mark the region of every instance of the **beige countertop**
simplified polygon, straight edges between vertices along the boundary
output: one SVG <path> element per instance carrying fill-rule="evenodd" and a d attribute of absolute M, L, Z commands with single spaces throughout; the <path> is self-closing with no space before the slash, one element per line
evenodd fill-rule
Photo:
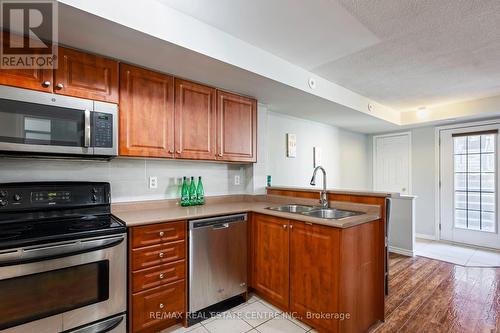
<path fill-rule="evenodd" d="M 225 215 L 248 212 L 260 213 L 290 219 L 308 222 L 341 228 L 345 228 L 372 221 L 380 218 L 380 207 L 376 205 L 370 205 L 336 201 L 330 201 L 330 207 L 335 208 L 363 212 L 363 214 L 336 220 L 330 220 L 305 216 L 300 214 L 281 212 L 265 209 L 268 207 L 291 203 L 317 205 L 317 200 L 268 195 L 262 196 L 238 195 L 234 196 L 208 197 L 205 205 L 188 207 L 181 207 L 177 204 L 177 200 L 165 200 L 123 203 L 112 204 L 112 213 L 128 226 L 133 226 L 171 221 L 186 220 Z"/>

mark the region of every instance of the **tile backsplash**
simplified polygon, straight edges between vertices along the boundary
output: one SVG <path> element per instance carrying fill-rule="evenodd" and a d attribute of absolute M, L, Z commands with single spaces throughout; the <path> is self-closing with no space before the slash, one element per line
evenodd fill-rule
<path fill-rule="evenodd" d="M 202 177 L 206 195 L 246 194 L 252 180 L 251 165 L 240 165 L 209 162 L 169 160 L 117 158 L 108 162 L 100 161 L 47 160 L 35 159 L 0 158 L 0 183 L 28 181 L 105 181 L 111 183 L 112 195 L 113 202 L 119 202 L 145 200 L 169 199 L 178 197 L 182 176 Z M 158 176 L 158 188 L 150 190 L 148 180 L 150 176 Z M 236 175 L 240 175 L 240 185 L 234 185 L 234 179 Z"/>

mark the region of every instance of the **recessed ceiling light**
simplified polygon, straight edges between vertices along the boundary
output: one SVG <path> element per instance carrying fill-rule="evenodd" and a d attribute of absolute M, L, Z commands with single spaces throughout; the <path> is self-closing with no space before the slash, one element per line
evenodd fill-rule
<path fill-rule="evenodd" d="M 418 118 L 423 118 L 427 116 L 428 114 L 428 109 L 425 107 L 419 107 L 416 114 Z"/>

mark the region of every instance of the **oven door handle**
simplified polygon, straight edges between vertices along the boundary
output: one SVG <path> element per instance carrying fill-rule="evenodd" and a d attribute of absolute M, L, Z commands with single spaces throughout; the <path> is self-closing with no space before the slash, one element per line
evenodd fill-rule
<path fill-rule="evenodd" d="M 0 251 L 0 266 L 7 266 L 43 260 L 49 260 L 85 253 L 99 250 L 115 246 L 123 242 L 126 236 L 121 235 L 121 236 L 83 240 L 72 242 L 65 242 L 53 243 L 48 245 L 31 247 L 8 251 L 1 253 Z"/>

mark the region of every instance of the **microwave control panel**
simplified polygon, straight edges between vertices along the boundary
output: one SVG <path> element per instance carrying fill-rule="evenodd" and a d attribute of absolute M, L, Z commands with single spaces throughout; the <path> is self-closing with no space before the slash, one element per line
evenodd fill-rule
<path fill-rule="evenodd" d="M 93 127 L 92 131 L 93 135 L 93 146 L 99 148 L 109 148 L 113 147 L 113 115 L 108 113 L 93 112 Z"/>

